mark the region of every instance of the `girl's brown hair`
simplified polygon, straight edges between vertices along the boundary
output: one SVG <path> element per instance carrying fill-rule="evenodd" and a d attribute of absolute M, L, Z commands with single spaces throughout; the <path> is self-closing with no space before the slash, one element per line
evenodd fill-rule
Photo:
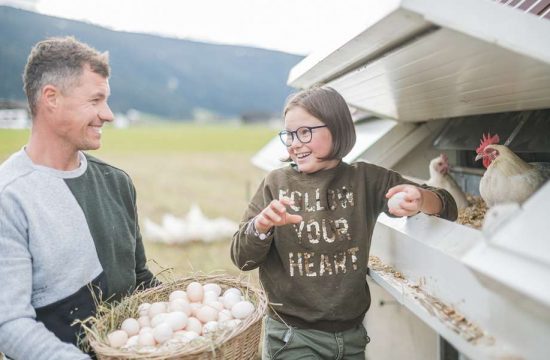
<path fill-rule="evenodd" d="M 355 144 L 356 140 L 356 134 L 355 129 L 349 108 L 343 97 L 335 90 L 329 87 L 314 87 L 290 95 L 287 99 L 283 114 L 283 119 L 289 110 L 295 107 L 300 107 L 324 123 L 331 133 L 333 142 L 331 151 L 324 160 L 341 159 L 349 153 Z M 290 159 L 285 160 L 290 162 Z"/>

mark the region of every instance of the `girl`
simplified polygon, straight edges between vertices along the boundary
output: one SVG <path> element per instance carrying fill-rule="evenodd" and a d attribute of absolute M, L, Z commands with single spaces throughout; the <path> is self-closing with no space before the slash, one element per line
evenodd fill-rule
<path fill-rule="evenodd" d="M 290 166 L 272 171 L 262 182 L 246 210 L 239 229 L 233 237 L 231 251 L 232 260 L 241 270 L 251 270 L 259 267 L 260 280 L 268 296 L 270 307 L 265 323 L 263 359 L 364 359 L 365 347 L 369 340 L 362 321 L 371 301 L 366 278 L 371 237 L 378 215 L 382 212 L 396 216 L 412 216 L 421 211 L 455 221 L 457 214 L 456 204 L 448 192 L 426 186 L 418 186 L 390 170 L 363 162 L 348 164 L 342 161 L 355 144 L 356 135 L 349 108 L 341 95 L 330 87 L 307 89 L 290 97 L 284 109 L 285 129 L 278 134 L 287 148 Z M 387 198 L 398 192 L 406 192 L 404 199 L 396 208 L 388 209 Z"/>

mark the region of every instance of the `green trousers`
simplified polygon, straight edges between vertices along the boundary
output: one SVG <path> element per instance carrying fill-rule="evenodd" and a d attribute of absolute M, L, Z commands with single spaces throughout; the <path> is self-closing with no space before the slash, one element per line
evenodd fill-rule
<path fill-rule="evenodd" d="M 310 329 L 297 329 L 286 325 L 268 316 L 264 317 L 264 338 L 262 356 L 262 360 L 303 360 L 307 359 L 360 360 L 365 360 L 365 349 L 370 339 L 362 323 L 355 328 L 341 332 L 337 332 L 333 333 Z"/>

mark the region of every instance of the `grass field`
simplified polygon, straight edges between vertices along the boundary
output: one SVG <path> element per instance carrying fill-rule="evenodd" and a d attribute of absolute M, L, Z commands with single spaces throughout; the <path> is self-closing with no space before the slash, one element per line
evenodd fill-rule
<path fill-rule="evenodd" d="M 102 149 L 91 154 L 123 169 L 131 175 L 137 189 L 139 214 L 142 220 L 147 217 L 158 223 L 165 212 L 179 216 L 185 215 L 193 203 L 197 203 L 207 217 L 214 218 L 222 216 L 235 221 L 239 220 L 248 202 L 248 196 L 253 193 L 265 174 L 250 163 L 250 157 L 272 138 L 276 131 L 267 127 L 249 126 L 242 127 L 217 125 L 203 126 L 188 124 L 154 126 L 125 129 L 108 128 L 104 130 Z M 155 272 L 171 268 L 175 277 L 198 271 L 204 272 L 221 271 L 233 274 L 239 273 L 229 258 L 229 239 L 209 244 L 197 243 L 175 246 L 154 243 L 144 239 L 151 269 Z M 0 130 L 0 162 L 4 161 L 10 154 L 20 149 L 27 141 L 29 131 L 17 130 Z"/>

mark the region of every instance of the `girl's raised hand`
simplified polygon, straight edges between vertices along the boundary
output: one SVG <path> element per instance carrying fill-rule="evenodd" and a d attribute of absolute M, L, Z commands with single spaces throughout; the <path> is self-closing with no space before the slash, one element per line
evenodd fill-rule
<path fill-rule="evenodd" d="M 423 201 L 423 194 L 422 190 L 418 187 L 413 185 L 406 184 L 402 184 L 393 187 L 389 189 L 386 195 L 387 199 L 400 192 L 404 192 L 405 194 L 402 201 L 397 203 L 399 204 L 395 207 L 389 208 L 389 212 L 394 215 L 400 217 L 407 216 L 411 216 L 416 214 L 422 209 Z"/>
<path fill-rule="evenodd" d="M 282 226 L 282 225 L 298 223 L 302 221 L 302 217 L 299 215 L 295 215 L 287 213 L 287 206 L 291 205 L 294 203 L 290 198 L 284 197 L 279 200 L 272 200 L 270 204 L 257 215 L 254 220 L 254 226 L 259 233 L 265 233 L 275 226 Z"/>

